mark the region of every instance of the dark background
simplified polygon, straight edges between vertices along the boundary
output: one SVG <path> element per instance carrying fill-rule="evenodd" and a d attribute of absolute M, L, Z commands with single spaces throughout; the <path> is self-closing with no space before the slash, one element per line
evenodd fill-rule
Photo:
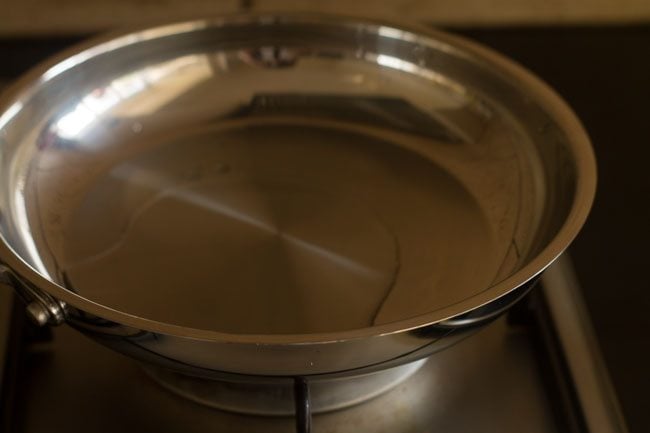
<path fill-rule="evenodd" d="M 631 27 L 482 30 L 468 30 L 461 33 L 499 50 L 532 70 L 558 91 L 570 104 L 584 124 L 592 140 L 598 163 L 598 189 L 592 213 L 570 251 L 599 342 L 631 431 L 637 433 L 650 432 L 650 284 L 646 275 L 650 270 L 650 125 L 650 26 Z"/>
<path fill-rule="evenodd" d="M 558 91 L 570 104 L 583 122 L 593 141 L 599 168 L 598 192 L 591 216 L 570 250 L 600 345 L 631 432 L 638 433 L 650 431 L 650 309 L 650 285 L 645 275 L 650 269 L 650 204 L 650 39 L 650 25 L 635 26 L 474 29 L 451 29 L 451 31 L 471 38 L 494 48 L 532 70 Z M 9 82 L 42 58 L 82 39 L 78 36 L 58 38 L 39 38 L 0 40 L 0 81 Z"/>

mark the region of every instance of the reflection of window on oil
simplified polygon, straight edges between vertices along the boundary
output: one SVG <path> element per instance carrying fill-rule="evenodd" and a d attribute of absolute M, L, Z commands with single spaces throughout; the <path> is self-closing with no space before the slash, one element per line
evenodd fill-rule
<path fill-rule="evenodd" d="M 89 128 L 97 118 L 103 115 L 114 107 L 120 104 L 119 117 L 126 118 L 134 118 L 154 112 L 198 83 L 209 78 L 212 74 L 212 70 L 205 55 L 188 55 L 125 75 L 114 80 L 104 87 L 97 88 L 82 98 L 73 108 L 58 119 L 53 126 L 55 134 L 66 140 L 72 140 L 77 138 Z M 147 98 L 136 98 L 137 95 L 152 87 L 157 87 L 156 92 L 147 92 Z"/>

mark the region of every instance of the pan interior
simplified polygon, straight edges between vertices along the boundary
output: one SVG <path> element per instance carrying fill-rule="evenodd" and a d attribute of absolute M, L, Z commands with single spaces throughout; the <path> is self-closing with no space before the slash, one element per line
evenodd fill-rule
<path fill-rule="evenodd" d="M 496 100 L 451 80 L 441 80 L 423 64 L 406 67 L 386 56 L 340 50 L 337 56 L 305 46 L 280 44 L 272 49 L 216 49 L 133 63 L 130 70 L 86 64 L 89 75 L 76 87 L 52 82 L 34 104 L 32 130 L 7 129 L 14 150 L 2 163 L 11 165 L 11 189 L 5 191 L 13 218 L 3 226 L 4 235 L 13 248 L 39 272 L 90 300 L 130 314 L 182 326 L 233 333 L 288 334 L 341 331 L 388 323 L 422 314 L 462 301 L 517 271 L 533 246 L 540 222 L 545 192 L 531 141 L 518 121 Z M 120 65 L 120 50 L 112 54 Z"/>

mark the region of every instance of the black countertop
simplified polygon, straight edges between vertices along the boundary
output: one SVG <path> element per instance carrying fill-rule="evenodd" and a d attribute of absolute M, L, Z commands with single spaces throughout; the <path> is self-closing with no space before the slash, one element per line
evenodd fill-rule
<path fill-rule="evenodd" d="M 516 60 L 536 73 L 552 86 L 569 102 L 585 125 L 592 139 L 599 165 L 598 193 L 591 216 L 570 250 L 601 347 L 631 432 L 636 433 L 650 431 L 649 391 L 650 387 L 650 337 L 650 285 L 645 277 L 645 267 L 650 259 L 650 203 L 650 78 L 650 25 L 645 26 L 479 29 L 452 30 L 488 45 Z M 0 40 L 0 80 L 6 81 L 14 78 L 41 58 L 81 39 L 76 36 L 68 37 L 10 40 Z"/>

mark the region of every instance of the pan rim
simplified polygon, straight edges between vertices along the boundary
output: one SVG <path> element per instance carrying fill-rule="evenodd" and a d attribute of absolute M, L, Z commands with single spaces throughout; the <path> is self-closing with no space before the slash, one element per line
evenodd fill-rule
<path fill-rule="evenodd" d="M 401 333 L 437 323 L 473 310 L 505 295 L 534 278 L 555 260 L 573 240 L 584 223 L 592 205 L 596 189 L 596 168 L 595 157 L 587 133 L 572 110 L 558 94 L 540 79 L 520 65 L 498 53 L 461 37 L 423 26 L 328 14 L 284 13 L 261 13 L 257 14 L 240 14 L 168 24 L 134 31 L 116 32 L 94 38 L 68 49 L 36 66 L 9 88 L 0 98 L 0 130 L 17 101 L 28 96 L 29 92 L 74 64 L 71 59 L 83 60 L 119 47 L 145 40 L 217 26 L 278 22 L 289 23 L 310 23 L 346 26 L 364 26 L 368 28 L 385 28 L 401 33 L 401 37 L 407 37 L 479 63 L 484 63 L 509 77 L 551 117 L 565 134 L 573 152 L 576 174 L 576 190 L 569 214 L 553 239 L 529 262 L 508 278 L 458 302 L 424 314 L 385 324 L 337 332 L 304 334 L 232 334 L 165 323 L 125 313 L 97 303 L 74 293 L 48 279 L 32 267 L 13 250 L 4 237 L 0 234 L 0 257 L 17 275 L 59 300 L 77 309 L 126 326 L 166 335 L 199 340 L 246 344 L 283 345 L 322 344 Z"/>

